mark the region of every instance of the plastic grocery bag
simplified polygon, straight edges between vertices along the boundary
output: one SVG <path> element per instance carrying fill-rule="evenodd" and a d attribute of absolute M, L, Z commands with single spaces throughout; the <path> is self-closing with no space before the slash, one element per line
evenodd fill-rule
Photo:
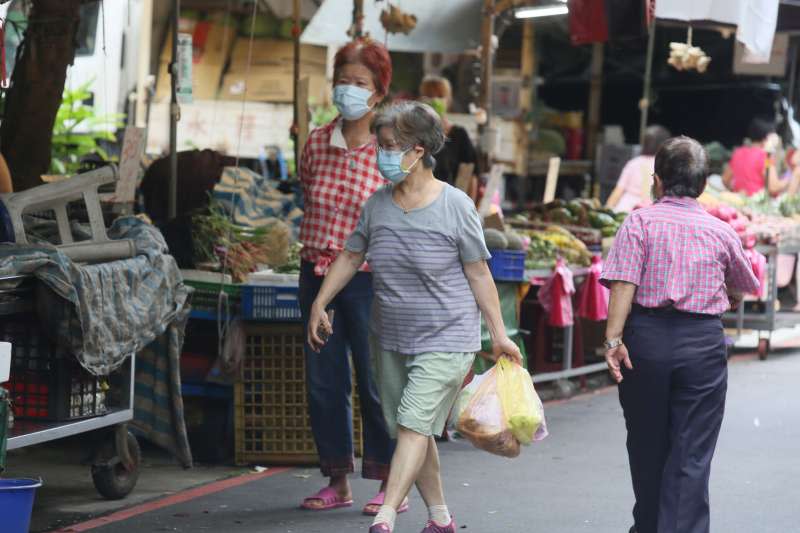
<path fill-rule="evenodd" d="M 544 420 L 542 404 L 535 392 L 530 376 L 526 370 L 505 358 L 501 358 L 496 365 L 470 383 L 461 393 L 457 405 L 457 430 L 476 447 L 491 453 L 505 457 L 513 458 L 519 455 L 521 443 L 529 444 L 533 440 L 540 440 L 547 436 Z"/>
<path fill-rule="evenodd" d="M 587 277 L 579 290 L 577 316 L 594 321 L 602 321 L 608 319 L 608 312 L 609 290 L 600 284 L 600 279 L 602 272 L 603 264 L 602 259 L 598 254 L 592 258 L 592 263 Z"/>
<path fill-rule="evenodd" d="M 572 273 L 563 259 L 558 257 L 553 275 L 539 289 L 537 296 L 542 306 L 548 314 L 548 325 L 558 327 L 566 327 L 574 324 L 572 302 L 572 295 L 576 292 Z"/>
<path fill-rule="evenodd" d="M 548 436 L 544 421 L 543 405 L 535 390 L 530 374 L 521 366 L 506 358 L 500 358 L 497 363 L 498 392 L 501 404 L 508 428 L 519 442 L 525 446 L 536 440 L 540 440 Z"/>

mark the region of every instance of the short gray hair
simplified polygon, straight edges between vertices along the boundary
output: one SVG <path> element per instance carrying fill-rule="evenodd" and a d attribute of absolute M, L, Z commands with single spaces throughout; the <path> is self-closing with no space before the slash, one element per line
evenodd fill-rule
<path fill-rule="evenodd" d="M 663 143 L 655 156 L 655 174 L 659 176 L 663 184 L 663 191 L 666 196 L 697 198 L 703 193 L 709 171 L 708 154 L 701 144 L 694 139 L 684 136 L 670 138 Z"/>
<path fill-rule="evenodd" d="M 398 144 L 404 147 L 421 146 L 426 153 L 421 160 L 426 168 L 434 168 L 436 163 L 434 155 L 441 151 L 445 144 L 446 138 L 441 118 L 429 105 L 414 101 L 403 101 L 387 107 L 379 112 L 372 123 L 372 131 L 377 133 L 381 129 L 387 127 L 392 129 Z"/>

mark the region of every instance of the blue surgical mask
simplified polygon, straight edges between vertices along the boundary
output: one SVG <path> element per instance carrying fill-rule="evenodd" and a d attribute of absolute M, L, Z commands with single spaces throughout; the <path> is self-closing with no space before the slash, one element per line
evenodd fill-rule
<path fill-rule="evenodd" d="M 352 85 L 335 85 L 333 93 L 333 100 L 342 117 L 347 120 L 359 120 L 372 110 L 368 102 L 373 93 L 366 89 Z"/>
<path fill-rule="evenodd" d="M 403 168 L 402 161 L 403 156 L 409 151 L 390 151 L 379 149 L 377 156 L 377 163 L 380 173 L 388 180 L 395 184 L 402 182 L 419 160 L 418 158 L 409 168 Z"/>

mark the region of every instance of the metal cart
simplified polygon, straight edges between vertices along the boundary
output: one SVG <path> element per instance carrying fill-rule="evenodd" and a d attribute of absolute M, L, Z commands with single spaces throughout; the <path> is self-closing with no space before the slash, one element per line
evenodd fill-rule
<path fill-rule="evenodd" d="M 9 433 L 8 451 L 103 429 L 108 430 L 98 434 L 100 438 L 91 462 L 91 473 L 97 491 L 107 499 L 122 499 L 132 491 L 138 480 L 141 455 L 137 439 L 127 430 L 127 423 L 133 419 L 135 367 L 135 354 L 122 367 L 119 383 L 123 384 L 120 396 L 123 405 L 109 408 L 104 414 L 88 418 L 58 422 L 16 419 Z M 33 311 L 33 289 L 20 284 L 30 278 L 24 276 L 0 277 L 0 317 Z"/>
<path fill-rule="evenodd" d="M 757 309 L 747 310 L 744 302 L 736 312 L 728 313 L 723 317 L 723 322 L 726 328 L 732 328 L 737 330 L 737 337 L 741 337 L 743 330 L 756 330 L 759 336 L 758 349 L 758 355 L 761 360 L 767 360 L 771 347 L 772 333 L 777 330 L 795 327 L 800 323 L 800 314 L 793 311 L 777 311 L 776 306 L 778 301 L 777 262 L 778 254 L 800 254 L 800 242 L 794 241 L 776 245 L 764 245 L 757 248 L 767 259 L 766 297 L 759 301 Z"/>

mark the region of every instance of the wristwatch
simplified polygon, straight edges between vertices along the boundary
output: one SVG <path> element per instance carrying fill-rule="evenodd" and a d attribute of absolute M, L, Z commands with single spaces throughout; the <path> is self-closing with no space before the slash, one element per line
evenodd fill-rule
<path fill-rule="evenodd" d="M 613 339 L 609 339 L 605 341 L 603 345 L 607 351 L 617 348 L 623 344 L 622 338 L 617 338 Z"/>

